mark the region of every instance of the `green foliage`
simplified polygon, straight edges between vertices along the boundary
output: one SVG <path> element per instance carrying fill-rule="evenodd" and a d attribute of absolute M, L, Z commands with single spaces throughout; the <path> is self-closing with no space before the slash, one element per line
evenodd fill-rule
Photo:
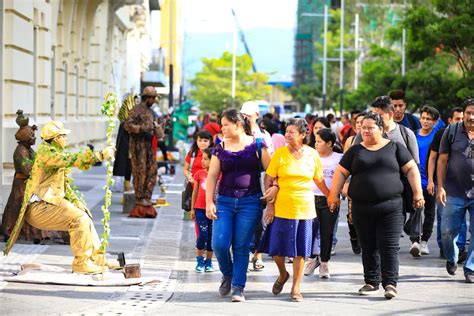
<path fill-rule="evenodd" d="M 401 61 L 396 52 L 388 48 L 382 48 L 372 44 L 367 61 L 363 64 L 362 71 L 362 77 L 359 84 L 359 88 L 347 94 L 345 99 L 346 109 L 365 109 L 375 97 L 388 94 L 389 90 L 401 88 L 404 84 L 400 74 L 401 70 Z"/>
<path fill-rule="evenodd" d="M 105 186 L 103 188 L 105 192 L 104 200 L 104 204 L 101 208 L 103 212 L 103 217 L 101 221 L 103 225 L 103 232 L 101 238 L 101 245 L 100 249 L 105 253 L 108 245 L 108 240 L 110 233 L 110 227 L 109 223 L 110 219 L 110 215 L 109 208 L 111 204 L 112 192 L 110 189 L 114 182 L 113 177 L 113 167 L 112 163 L 107 160 L 104 161 L 107 171 L 107 178 Z M 108 93 L 106 96 L 104 101 L 101 106 L 101 110 L 102 114 L 106 116 L 108 124 L 107 131 L 106 130 L 107 144 L 110 146 L 114 146 L 114 143 L 112 139 L 112 134 L 115 127 L 115 113 L 118 108 L 118 102 L 116 96 L 112 93 Z"/>
<path fill-rule="evenodd" d="M 203 58 L 203 67 L 201 71 L 197 73 L 195 77 L 191 82 L 194 88 L 191 92 L 191 98 L 199 102 L 202 110 L 209 111 L 213 110 L 219 111 L 232 106 L 232 54 L 228 52 L 224 52 L 220 58 Z M 263 73 L 254 73 L 252 70 L 252 61 L 249 55 L 245 54 L 236 58 L 236 95 L 235 106 L 249 100 L 262 99 L 269 93 L 270 89 L 266 84 L 268 81 L 268 75 Z"/>
<path fill-rule="evenodd" d="M 362 66 L 362 76 L 358 89 L 349 93 L 345 101 L 346 109 L 362 107 L 371 101 L 375 96 L 387 94 L 391 89 L 404 89 L 406 93 L 407 103 L 412 112 L 426 103 L 436 107 L 442 114 L 446 115 L 452 107 L 459 105 L 463 98 L 469 95 L 474 95 L 474 71 L 473 67 L 474 39 L 474 18 L 474 6 L 470 0 L 455 1 L 451 0 L 414 1 L 401 24 L 391 26 L 385 30 L 385 44 L 392 44 L 385 48 L 381 48 L 373 44 Z M 400 42 L 403 26 L 407 31 L 406 56 L 406 77 L 401 77 L 401 51 Z"/>

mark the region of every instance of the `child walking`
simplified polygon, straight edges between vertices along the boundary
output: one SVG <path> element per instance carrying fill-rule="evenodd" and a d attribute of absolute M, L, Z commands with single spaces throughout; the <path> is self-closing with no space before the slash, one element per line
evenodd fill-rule
<path fill-rule="evenodd" d="M 202 169 L 198 170 L 193 176 L 195 182 L 194 183 L 192 198 L 192 206 L 191 215 L 193 219 L 195 219 L 198 229 L 198 234 L 196 243 L 197 253 L 197 258 L 196 256 L 197 263 L 195 269 L 196 273 L 209 272 L 213 272 L 214 270 L 212 263 L 213 252 L 211 243 L 212 237 L 212 221 L 206 217 L 206 194 L 205 190 L 206 186 L 206 180 L 209 168 L 211 156 L 211 150 L 208 148 L 202 150 L 202 160 L 201 158 Z M 206 252 L 206 259 L 204 259 L 204 249 Z"/>

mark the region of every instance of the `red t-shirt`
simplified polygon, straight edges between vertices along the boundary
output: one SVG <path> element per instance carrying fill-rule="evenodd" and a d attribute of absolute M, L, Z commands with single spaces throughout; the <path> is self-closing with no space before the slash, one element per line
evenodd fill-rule
<path fill-rule="evenodd" d="M 198 191 L 196 200 L 194 206 L 194 208 L 206 209 L 206 184 L 207 172 L 205 169 L 201 169 L 194 174 L 193 177 L 196 182 L 198 186 Z"/>
<path fill-rule="evenodd" d="M 195 176 L 196 172 L 202 169 L 203 169 L 202 164 L 202 153 L 199 149 L 194 158 L 191 170 L 191 174 Z M 191 163 L 191 152 L 189 152 L 185 159 L 185 160 L 187 163 Z"/>

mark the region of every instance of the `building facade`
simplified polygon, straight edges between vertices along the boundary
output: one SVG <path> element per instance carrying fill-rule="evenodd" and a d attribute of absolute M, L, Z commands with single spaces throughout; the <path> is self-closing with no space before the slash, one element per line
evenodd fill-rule
<path fill-rule="evenodd" d="M 159 9 L 159 0 L 5 0 L 0 2 L 0 59 L 0 137 L 1 141 L 0 152 L 1 165 L 0 172 L 0 179 L 2 187 L 0 198 L 0 212 L 2 212 L 7 198 L 13 174 L 12 154 L 16 146 L 14 135 L 18 127 L 15 125 L 16 111 L 20 109 L 40 126 L 51 119 L 63 121 L 68 129 L 72 131 L 68 141 L 71 146 L 82 146 L 89 143 L 97 144 L 105 141 L 106 123 L 100 112 L 100 106 L 106 92 L 115 92 L 120 101 L 125 93 L 139 92 L 140 88 L 141 74 L 146 70 L 150 62 L 151 46 L 149 33 L 151 9 Z"/>

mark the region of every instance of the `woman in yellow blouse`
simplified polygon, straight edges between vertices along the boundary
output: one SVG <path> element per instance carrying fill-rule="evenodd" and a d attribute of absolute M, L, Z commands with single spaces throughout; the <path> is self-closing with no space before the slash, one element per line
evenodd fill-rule
<path fill-rule="evenodd" d="M 309 131 L 307 123 L 304 119 L 289 119 L 285 135 L 287 146 L 280 148 L 276 150 L 266 171 L 265 183 L 266 189 L 275 185 L 277 179 L 279 189 L 273 204 L 271 199 L 268 199 L 266 214 L 264 218 L 268 225 L 262 244 L 262 251 L 272 256 L 279 270 L 279 276 L 273 286 L 272 293 L 276 295 L 282 291 L 284 285 L 289 278 L 289 274 L 285 267 L 285 256 L 294 257 L 293 264 L 293 283 L 291 293 L 291 301 L 300 302 L 304 299 L 300 292 L 300 282 L 302 277 L 304 265 L 304 258 L 311 255 L 312 219 L 316 217 L 311 181 L 315 182 L 326 197 L 329 191 L 324 182 L 321 163 L 317 151 L 304 144 Z"/>

